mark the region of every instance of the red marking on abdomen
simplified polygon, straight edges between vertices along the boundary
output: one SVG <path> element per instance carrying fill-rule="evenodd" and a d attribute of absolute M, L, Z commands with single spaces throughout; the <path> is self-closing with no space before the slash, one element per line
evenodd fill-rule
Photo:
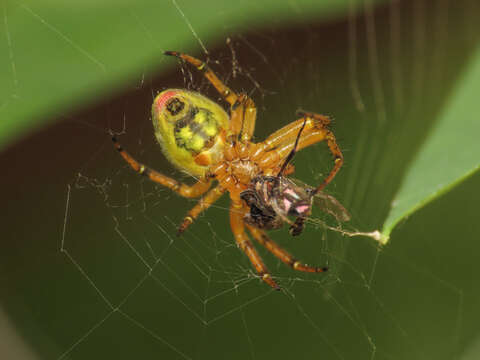
<path fill-rule="evenodd" d="M 176 91 L 167 91 L 162 94 L 162 95 L 157 97 L 154 105 L 157 113 L 160 113 L 168 100 L 179 93 Z"/>

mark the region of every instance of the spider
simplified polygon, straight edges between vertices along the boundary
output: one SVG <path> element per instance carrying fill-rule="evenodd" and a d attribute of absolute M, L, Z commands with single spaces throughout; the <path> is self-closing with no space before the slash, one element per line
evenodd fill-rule
<path fill-rule="evenodd" d="M 275 256 L 295 270 L 312 273 L 325 272 L 327 268 L 306 265 L 297 260 L 268 236 L 264 229 L 279 227 L 289 213 L 284 213 L 272 206 L 272 202 L 261 205 L 255 198 L 263 194 L 256 188 L 257 184 L 270 184 L 270 190 L 276 190 L 270 200 L 284 198 L 288 193 L 276 191 L 280 189 L 293 189 L 298 194 L 302 188 L 303 198 L 309 201 L 323 190 L 332 180 L 343 164 L 343 156 L 333 134 L 329 129 L 330 118 L 316 113 L 302 112 L 300 118 L 276 131 L 261 142 L 255 143 L 251 141 L 254 132 L 256 117 L 256 108 L 254 103 L 246 94 L 234 92 L 221 81 L 205 62 L 183 53 L 168 50 L 165 55 L 174 56 L 195 67 L 213 86 L 230 107 L 229 114 L 218 104 L 198 93 L 181 89 L 168 89 L 156 95 L 152 107 L 152 119 L 156 137 L 166 158 L 180 170 L 198 179 L 193 185 L 181 183 L 140 163 L 124 150 L 113 134 L 112 139 L 117 150 L 133 170 L 187 198 L 203 197 L 187 214 L 178 228 L 178 234 L 183 233 L 196 218 L 228 191 L 231 201 L 229 214 L 231 228 L 237 245 L 247 256 L 261 279 L 276 290 L 280 289 L 247 235 L 246 230 L 261 244 Z M 294 173 L 294 167 L 289 163 L 295 151 L 325 140 L 334 158 L 334 167 L 317 188 L 294 187 L 285 176 Z M 307 212 L 298 212 L 297 221 L 292 224 L 291 232 L 295 235 L 300 232 Z M 272 222 L 262 228 L 262 223 L 253 219 L 257 208 L 257 215 Z M 274 220 L 269 220 L 267 215 L 271 215 Z M 213 181 L 218 183 L 211 189 Z M 297 203 L 296 210 L 301 209 Z"/>

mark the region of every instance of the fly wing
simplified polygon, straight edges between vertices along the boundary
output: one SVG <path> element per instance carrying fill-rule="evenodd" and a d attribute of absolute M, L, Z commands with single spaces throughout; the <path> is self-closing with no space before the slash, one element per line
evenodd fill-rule
<path fill-rule="evenodd" d="M 334 197 L 322 192 L 318 192 L 314 197 L 314 204 L 320 208 L 323 211 L 331 215 L 336 218 L 340 222 L 346 222 L 350 220 L 351 216 L 341 203 Z"/>
<path fill-rule="evenodd" d="M 314 196 L 313 201 L 315 205 L 325 212 L 336 218 L 337 221 L 342 222 L 348 222 L 351 218 L 350 214 L 340 202 L 334 197 L 323 192 L 319 192 Z M 309 188 L 313 190 L 314 188 L 308 185 L 297 179 L 290 178 L 296 185 L 305 188 Z"/>

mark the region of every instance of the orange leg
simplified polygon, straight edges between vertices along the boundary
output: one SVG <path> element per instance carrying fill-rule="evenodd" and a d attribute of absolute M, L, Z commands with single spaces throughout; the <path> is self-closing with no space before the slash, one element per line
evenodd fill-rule
<path fill-rule="evenodd" d="M 328 125 L 330 122 L 329 118 L 323 115 L 310 112 L 298 112 L 298 114 L 308 118 L 312 118 L 324 124 L 326 131 L 326 137 L 327 144 L 334 158 L 334 166 L 327 177 L 323 181 L 320 185 L 316 188 L 315 193 L 322 191 L 333 179 L 340 169 L 343 164 L 343 155 L 336 141 L 334 134 L 328 129 Z M 325 122 L 327 118 L 328 122 Z"/>
<path fill-rule="evenodd" d="M 329 118 L 323 115 L 313 113 L 301 112 L 303 118 L 296 121 L 275 132 L 264 141 L 265 145 L 260 146 L 253 156 L 258 162 L 262 168 L 272 168 L 278 166 L 278 163 L 284 159 L 293 149 L 299 130 L 303 124 L 305 118 L 307 118 L 304 129 L 300 137 L 296 151 L 325 140 L 334 158 L 334 167 L 320 185 L 316 188 L 315 193 L 323 190 L 327 184 L 331 182 L 343 164 L 343 155 L 337 143 L 334 134 L 327 128 L 330 122 Z M 273 150 L 268 151 L 269 147 Z"/>
<path fill-rule="evenodd" d="M 211 83 L 226 101 L 232 106 L 237 102 L 238 95 L 225 85 L 208 66 L 206 63 L 189 55 L 182 53 L 174 51 L 166 51 L 164 55 L 174 56 L 179 58 L 183 60 L 197 68 L 197 70 L 202 71 L 204 75 Z"/>
<path fill-rule="evenodd" d="M 256 108 L 254 103 L 246 94 L 241 94 L 238 99 L 238 100 L 231 108 L 231 120 L 230 130 L 233 135 L 236 136 L 240 135 L 240 141 L 245 142 L 249 141 L 253 135 L 255 127 L 256 117 Z"/>
<path fill-rule="evenodd" d="M 197 68 L 210 82 L 227 102 L 230 104 L 231 108 L 230 133 L 236 137 L 241 134 L 241 141 L 245 141 L 250 140 L 254 132 L 256 116 L 256 108 L 254 103 L 247 95 L 243 94 L 238 95 L 223 83 L 217 76 L 208 66 L 206 63 L 189 55 L 173 51 L 166 51 L 164 54 L 178 57 Z"/>
<path fill-rule="evenodd" d="M 280 290 L 280 288 L 271 276 L 266 266 L 245 232 L 243 217 L 246 210 L 242 207 L 241 203 L 232 203 L 230 210 L 230 220 L 231 228 L 238 246 L 248 257 L 257 272 L 262 279 L 266 283 L 276 290 Z"/>
<path fill-rule="evenodd" d="M 271 168 L 275 168 L 280 162 L 284 161 L 295 145 L 296 139 L 290 139 L 289 141 L 284 143 L 278 147 L 267 152 L 255 159 L 260 166 L 265 169 Z M 324 129 L 320 130 L 313 129 L 309 129 L 308 133 L 305 129 L 298 142 L 297 146 L 296 151 L 299 151 L 306 147 L 310 146 L 314 144 L 322 141 L 326 139 L 326 132 Z"/>
<path fill-rule="evenodd" d="M 218 186 L 209 191 L 204 197 L 200 199 L 196 205 L 189 211 L 181 224 L 178 229 L 177 235 L 179 235 L 185 231 L 189 225 L 193 223 L 198 216 L 204 211 L 206 210 L 225 193 L 225 189 L 221 188 L 223 187 Z"/>
<path fill-rule="evenodd" d="M 268 151 L 286 142 L 290 142 L 295 140 L 304 122 L 305 122 L 305 126 L 303 132 L 307 133 L 311 131 L 315 128 L 324 128 L 328 125 L 330 120 L 326 116 L 323 121 L 317 121 L 311 118 L 307 118 L 306 122 L 304 117 L 296 120 L 276 131 L 274 133 L 267 137 L 267 139 L 262 142 L 262 147 L 261 151 Z"/>
<path fill-rule="evenodd" d="M 201 180 L 191 186 L 181 183 L 154 170 L 140 163 L 136 160 L 127 152 L 126 152 L 118 142 L 115 136 L 112 136 L 112 140 L 116 149 L 133 170 L 155 182 L 160 184 L 176 192 L 180 195 L 187 198 L 195 198 L 205 193 L 211 187 L 211 181 L 203 181 Z"/>
<path fill-rule="evenodd" d="M 305 125 L 301 136 L 303 136 L 315 130 L 322 130 L 327 128 L 331 120 L 326 116 L 316 114 L 317 118 L 309 116 L 304 116 L 294 121 L 271 134 L 267 139 L 260 143 L 256 151 L 252 155 L 253 157 L 257 157 L 263 153 L 267 152 L 284 144 L 289 143 L 293 144 L 298 136 L 299 132 L 305 122 Z M 297 113 L 302 115 L 305 113 Z"/>
<path fill-rule="evenodd" d="M 275 256 L 283 262 L 295 270 L 304 272 L 315 273 L 324 272 L 329 269 L 326 267 L 316 267 L 303 264 L 295 259 L 295 258 L 271 239 L 267 235 L 264 231 L 249 225 L 246 225 L 253 237 L 268 250 Z"/>
<path fill-rule="evenodd" d="M 294 143 L 299 133 L 300 128 L 305 124 L 302 134 L 306 134 L 316 129 L 324 129 L 329 125 L 330 121 L 329 117 L 322 115 L 315 115 L 319 117 L 317 118 L 303 116 L 302 118 L 296 120 L 276 131 L 265 140 L 257 145 L 259 145 L 252 155 L 253 157 L 257 157 L 263 153 L 271 150 L 285 143 Z M 298 112 L 297 114 L 303 115 L 303 113 Z"/>

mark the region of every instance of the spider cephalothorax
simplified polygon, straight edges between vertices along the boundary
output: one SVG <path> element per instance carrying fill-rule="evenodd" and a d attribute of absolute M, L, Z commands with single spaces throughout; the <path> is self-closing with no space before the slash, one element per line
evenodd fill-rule
<path fill-rule="evenodd" d="M 167 89 L 156 96 L 152 108 L 152 119 L 156 136 L 166 157 L 180 170 L 198 179 L 194 185 L 186 185 L 141 164 L 123 149 L 114 136 L 112 138 L 116 148 L 127 163 L 137 172 L 187 198 L 203 196 L 197 204 L 188 213 L 179 227 L 179 233 L 184 232 L 190 224 L 227 191 L 231 197 L 230 223 L 237 245 L 249 258 L 262 280 L 274 288 L 279 289 L 246 233 L 246 228 L 254 238 L 282 261 L 296 270 L 307 272 L 323 272 L 327 268 L 303 265 L 268 237 L 264 230 L 280 227 L 283 222 L 291 223 L 291 233 L 297 235 L 303 228 L 303 223 L 310 213 L 313 197 L 322 194 L 321 190 L 332 180 L 343 164 L 343 156 L 329 127 L 330 120 L 327 116 L 305 112 L 299 114 L 300 118 L 278 130 L 261 142 L 255 143 L 251 141 L 255 129 L 256 109 L 254 102 L 245 94 L 237 94 L 225 85 L 204 62 L 185 54 L 166 51 L 166 55 L 175 56 L 196 67 L 211 83 L 229 106 L 229 114 L 219 105 L 198 93 L 180 89 Z M 334 167 L 320 185 L 315 188 L 297 184 L 285 176 L 293 173 L 293 167 L 288 165 L 295 152 L 325 140 L 334 158 Z M 218 185 L 210 189 L 214 180 Z M 289 217 L 296 218 L 293 223 Z"/>

